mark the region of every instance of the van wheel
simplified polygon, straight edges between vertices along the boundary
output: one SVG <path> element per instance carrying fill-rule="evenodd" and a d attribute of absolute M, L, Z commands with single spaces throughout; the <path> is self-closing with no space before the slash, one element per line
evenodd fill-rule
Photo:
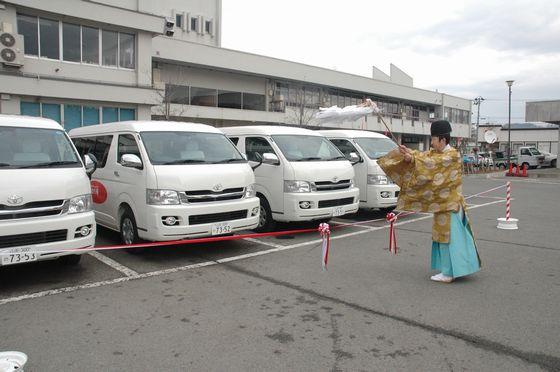
<path fill-rule="evenodd" d="M 133 213 L 130 209 L 126 209 L 121 218 L 120 227 L 120 232 L 121 240 L 122 244 L 127 245 L 136 244 L 141 242 L 138 236 L 138 232 L 137 227 Z M 138 254 L 143 252 L 146 248 L 131 248 L 126 251 L 132 254 Z"/>
<path fill-rule="evenodd" d="M 556 168 L 557 162 L 557 160 L 552 160 L 551 162 L 551 166 L 552 168 Z"/>
<path fill-rule="evenodd" d="M 525 166 L 526 168 L 527 169 L 531 169 L 531 167 L 528 163 L 524 162 L 525 163 L 522 163 L 521 168 L 522 170 Z"/>
<path fill-rule="evenodd" d="M 275 224 L 273 220 L 272 215 L 271 209 L 267 200 L 263 197 L 259 196 L 260 202 L 260 208 L 259 223 L 255 231 L 260 232 L 267 232 L 273 229 Z"/>
<path fill-rule="evenodd" d="M 59 262 L 65 266 L 73 266 L 78 265 L 81 259 L 82 255 L 64 255 L 66 256 L 59 257 Z"/>

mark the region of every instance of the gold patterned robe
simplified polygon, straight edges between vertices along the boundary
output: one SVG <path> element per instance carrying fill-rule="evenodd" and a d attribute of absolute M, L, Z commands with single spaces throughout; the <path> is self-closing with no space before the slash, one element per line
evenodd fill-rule
<path fill-rule="evenodd" d="M 455 148 L 449 148 L 443 152 L 432 150 L 424 152 L 412 151 L 413 159 L 410 163 L 405 161 L 403 155 L 396 149 L 390 152 L 385 156 L 378 160 L 378 164 L 385 172 L 401 189 L 396 209 L 420 212 L 430 212 L 434 214 L 432 234 L 433 241 L 441 243 L 449 243 L 450 237 L 451 213 L 458 211 L 466 206 L 462 193 L 462 159 L 460 153 Z"/>

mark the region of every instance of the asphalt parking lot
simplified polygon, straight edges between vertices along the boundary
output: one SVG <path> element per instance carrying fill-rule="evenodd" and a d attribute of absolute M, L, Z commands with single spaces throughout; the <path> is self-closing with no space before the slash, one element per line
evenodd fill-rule
<path fill-rule="evenodd" d="M 382 213 L 372 212 L 334 219 L 331 250 L 328 271 L 322 271 L 319 233 L 153 248 L 138 256 L 121 250 L 97 252 L 84 256 L 79 267 L 65 267 L 56 262 L 0 267 L 0 350 L 20 350 L 30 357 L 25 371 L 144 370 L 176 371 L 181 370 L 334 370 L 442 370 L 513 371 L 560 370 L 560 255 L 558 221 L 560 179 L 554 169 L 538 178 L 512 179 L 512 216 L 519 219 L 519 231 L 496 230 L 496 218 L 505 216 L 504 188 L 469 199 L 471 218 L 484 268 L 478 273 L 449 285 L 429 281 L 431 215 L 416 214 L 399 219 L 397 229 L 399 252 L 395 257 L 388 252 L 388 229 Z M 478 176 L 464 178 L 464 195 L 470 196 L 505 184 L 502 175 Z M 99 228 L 97 246 L 118 243 L 117 233 Z M 286 229 L 316 227 L 312 224 L 279 226 Z M 357 221 L 362 225 L 336 227 Z"/>

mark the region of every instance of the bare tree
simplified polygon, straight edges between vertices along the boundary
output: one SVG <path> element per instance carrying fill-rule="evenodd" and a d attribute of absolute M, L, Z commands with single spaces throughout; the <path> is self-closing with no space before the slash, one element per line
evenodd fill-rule
<path fill-rule="evenodd" d="M 318 91 L 307 88 L 304 86 L 300 86 L 294 90 L 290 89 L 290 101 L 286 108 L 286 119 L 289 124 L 296 124 L 302 126 L 306 126 L 312 124 L 316 112 L 318 112 L 319 104 L 319 98 Z"/>
<path fill-rule="evenodd" d="M 156 93 L 160 102 L 158 106 L 153 109 L 156 115 L 160 116 L 166 120 L 169 120 L 174 117 L 181 116 L 185 111 L 184 104 L 177 104 L 173 102 L 177 97 L 172 85 L 167 84 L 163 87 L 156 88 Z"/>

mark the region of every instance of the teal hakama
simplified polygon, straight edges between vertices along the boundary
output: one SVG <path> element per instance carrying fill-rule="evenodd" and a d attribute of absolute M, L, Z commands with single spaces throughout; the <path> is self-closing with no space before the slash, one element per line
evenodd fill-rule
<path fill-rule="evenodd" d="M 449 243 L 440 243 L 433 241 L 432 246 L 431 268 L 435 270 L 441 271 L 443 275 L 455 278 L 472 274 L 480 270 L 480 262 L 469 222 L 462 209 L 457 212 L 451 212 L 450 238 Z"/>

